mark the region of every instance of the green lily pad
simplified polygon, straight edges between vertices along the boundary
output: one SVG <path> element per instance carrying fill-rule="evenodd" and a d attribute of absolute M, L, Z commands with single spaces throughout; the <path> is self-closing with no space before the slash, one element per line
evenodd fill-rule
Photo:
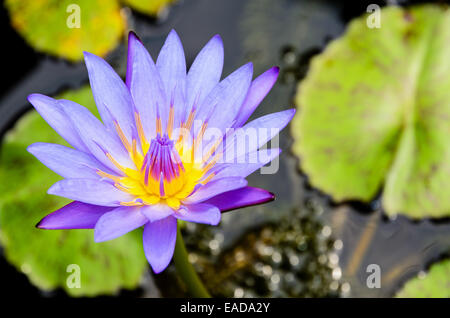
<path fill-rule="evenodd" d="M 137 230 L 117 239 L 102 243 L 94 243 L 93 230 L 45 230 L 34 228 L 42 217 L 68 203 L 66 199 L 46 194 L 48 188 L 61 178 L 43 165 L 25 150 L 27 146 L 37 141 L 66 144 L 47 124 L 36 111 L 31 111 L 20 119 L 13 129 L 5 136 L 0 153 L 0 189 L 0 239 L 7 260 L 26 274 L 32 283 L 44 290 L 62 288 L 71 296 L 93 296 L 101 294 L 113 294 L 122 288 L 131 289 L 136 287 L 148 266 L 143 252 L 141 231 Z M 88 107 L 95 113 L 94 101 L 89 87 L 77 91 L 67 93 L 59 97 L 73 100 Z M 78 264 L 80 271 L 80 288 L 70 288 L 66 283 L 72 273 L 70 264 Z"/>
<path fill-rule="evenodd" d="M 71 0 L 51 0 L 29 1 L 7 0 L 5 5 L 9 12 L 12 25 L 34 49 L 47 53 L 66 58 L 72 61 L 77 61 L 83 58 L 83 51 L 87 51 L 100 56 L 104 56 L 118 44 L 125 29 L 125 22 L 120 12 L 120 7 L 117 1 L 104 1 L 81 0 L 75 2 Z M 76 16 L 79 11 L 79 28 L 74 27 L 77 21 Z"/>
<path fill-rule="evenodd" d="M 450 298 L 450 260 L 445 260 L 432 266 L 425 277 L 417 277 L 407 282 L 400 292 L 395 296 L 401 298 Z"/>
<path fill-rule="evenodd" d="M 337 201 L 354 200 L 370 201 L 382 188 L 382 204 L 387 214 L 403 213 L 413 218 L 450 216 L 450 10 L 432 4 L 408 8 L 388 7 L 381 10 L 381 28 L 368 28 L 365 15 L 351 22 L 345 35 L 330 44 L 322 54 L 313 59 L 308 75 L 299 85 L 296 102 L 299 109 L 291 127 L 295 142 L 292 149 L 300 158 L 301 169 L 310 177 L 311 184 L 329 194 Z"/>
<path fill-rule="evenodd" d="M 156 16 L 160 14 L 165 8 L 176 1 L 177 0 L 121 0 L 122 3 L 141 13 L 146 14 L 152 16 Z"/>

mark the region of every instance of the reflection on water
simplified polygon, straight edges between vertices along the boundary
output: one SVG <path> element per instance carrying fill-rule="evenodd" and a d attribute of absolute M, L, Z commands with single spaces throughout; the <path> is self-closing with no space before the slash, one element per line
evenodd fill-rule
<path fill-rule="evenodd" d="M 375 296 L 391 296 L 405 280 L 425 269 L 429 263 L 450 250 L 450 225 L 447 221 L 436 224 L 429 221 L 414 223 L 403 217 L 392 220 L 385 219 L 377 205 L 350 204 L 337 206 L 331 203 L 328 197 L 308 186 L 307 177 L 297 170 L 298 160 L 290 154 L 289 149 L 292 141 L 287 128 L 280 136 L 280 146 L 284 151 L 280 158 L 280 169 L 276 175 L 260 175 L 256 173 L 249 177 L 249 184 L 267 189 L 277 194 L 277 200 L 268 204 L 226 213 L 218 228 L 190 224 L 184 229 L 191 260 L 205 278 L 214 295 L 237 297 L 250 296 L 352 296 L 356 297 Z M 341 17 L 342 9 L 334 1 L 280 0 L 276 1 L 264 0 L 192 0 L 175 7 L 165 22 L 161 24 L 151 23 L 129 12 L 130 23 L 155 57 L 168 31 L 175 27 L 185 46 L 187 60 L 189 65 L 198 51 L 213 34 L 220 33 L 225 43 L 225 75 L 250 60 L 254 62 L 255 76 L 274 65 L 281 66 L 281 78 L 255 113 L 253 117 L 293 107 L 293 98 L 297 81 L 305 75 L 310 57 L 322 50 L 328 41 L 340 35 L 344 30 L 345 24 Z M 27 93 L 34 90 L 49 95 L 68 86 L 76 86 L 88 79 L 83 65 L 69 65 L 54 60 L 42 59 L 36 69 L 19 85 L 0 101 L 0 114 L 6 113 L 7 105 L 24 101 Z M 162 296 L 180 296 L 179 286 L 174 269 L 170 268 L 154 278 Z M 367 264 L 378 264 L 381 268 L 381 289 L 370 289 L 366 287 Z M 126 72 L 126 47 L 122 44 L 108 59 L 122 75 Z M 142 284 L 142 295 L 159 295 L 150 291 L 147 278 Z"/>

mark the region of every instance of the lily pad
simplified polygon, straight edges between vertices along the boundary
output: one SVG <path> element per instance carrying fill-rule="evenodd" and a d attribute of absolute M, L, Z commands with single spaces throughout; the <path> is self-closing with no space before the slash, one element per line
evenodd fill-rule
<path fill-rule="evenodd" d="M 417 277 L 407 282 L 401 291 L 395 296 L 401 298 L 450 298 L 450 260 L 445 260 L 432 266 L 425 277 Z"/>
<path fill-rule="evenodd" d="M 450 10 L 438 6 L 423 5 L 409 8 L 387 7 L 381 10 L 381 28 L 368 28 L 365 16 L 355 19 L 341 38 L 331 43 L 322 54 L 313 59 L 308 75 L 299 85 L 296 101 L 299 110 L 292 124 L 292 132 L 296 140 L 292 148 L 300 158 L 301 169 L 310 177 L 311 184 L 329 194 L 337 201 L 354 200 L 371 201 L 382 189 L 382 204 L 387 214 L 403 213 L 413 218 L 450 216 Z"/>
<path fill-rule="evenodd" d="M 144 14 L 146 14 L 152 16 L 157 16 L 172 3 L 176 2 L 176 0 L 121 0 L 123 4 L 130 6 L 133 9 Z"/>
<path fill-rule="evenodd" d="M 125 29 L 125 22 L 120 12 L 120 7 L 117 1 L 100 0 L 102 1 L 82 0 L 77 1 L 67 0 L 58 1 L 52 0 L 28 1 L 6 0 L 5 5 L 9 12 L 12 25 L 25 39 L 29 44 L 37 50 L 54 55 L 66 58 L 72 61 L 77 61 L 83 58 L 83 51 L 87 51 L 100 56 L 104 56 L 118 44 Z M 77 27 L 77 16 L 79 16 L 79 27 Z"/>
<path fill-rule="evenodd" d="M 66 144 L 35 111 L 31 111 L 20 119 L 13 129 L 5 136 L 0 153 L 0 232 L 0 240 L 7 260 L 26 274 L 32 283 L 44 290 L 62 288 L 71 296 L 93 296 L 101 294 L 112 294 L 123 288 L 130 289 L 136 287 L 148 266 L 143 252 L 141 231 L 135 231 L 117 239 L 102 243 L 94 243 L 93 230 L 42 230 L 34 227 L 42 217 L 68 203 L 66 199 L 46 194 L 48 188 L 61 178 L 43 165 L 25 150 L 28 145 L 37 141 Z M 95 111 L 91 90 L 87 87 L 75 92 L 67 93 L 60 97 L 76 101 Z M 72 264 L 78 265 L 80 270 L 80 288 L 69 288 L 67 281 L 73 272 Z"/>

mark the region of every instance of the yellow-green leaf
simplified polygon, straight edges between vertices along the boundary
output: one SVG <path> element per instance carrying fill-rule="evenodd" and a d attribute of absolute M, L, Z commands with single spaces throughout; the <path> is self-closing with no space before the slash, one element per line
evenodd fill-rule
<path fill-rule="evenodd" d="M 25 39 L 32 47 L 39 51 L 66 58 L 72 61 L 77 61 L 83 58 L 82 51 L 87 51 L 100 56 L 104 56 L 118 44 L 125 29 L 125 22 L 120 12 L 118 1 L 102 0 L 80 0 L 76 1 L 68 0 L 38 0 L 34 1 L 6 0 L 5 5 L 9 12 L 12 25 Z"/>
<path fill-rule="evenodd" d="M 403 213 L 413 218 L 450 216 L 450 10 L 440 6 L 424 5 L 409 8 L 387 7 L 381 10 L 381 28 L 369 28 L 365 16 L 352 21 L 345 35 L 330 44 L 322 54 L 313 59 L 309 73 L 299 86 L 296 101 L 299 110 L 292 124 L 292 132 L 296 140 L 293 149 L 300 158 L 301 167 L 310 178 L 311 184 L 330 194 L 336 201 L 353 200 L 370 201 L 381 189 L 383 206 L 387 214 Z"/>
<path fill-rule="evenodd" d="M 166 8 L 171 4 L 175 2 L 177 0 L 121 0 L 123 4 L 130 6 L 133 9 L 144 14 L 147 14 L 152 16 L 156 16 L 159 14 Z"/>
<path fill-rule="evenodd" d="M 450 260 L 445 260 L 432 266 L 425 277 L 417 277 L 407 282 L 400 292 L 395 296 L 401 298 L 450 298 Z"/>

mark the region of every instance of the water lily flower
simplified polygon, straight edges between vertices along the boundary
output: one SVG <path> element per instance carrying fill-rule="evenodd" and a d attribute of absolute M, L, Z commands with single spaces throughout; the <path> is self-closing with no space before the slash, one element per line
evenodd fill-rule
<path fill-rule="evenodd" d="M 109 64 L 99 57 L 89 53 L 84 54 L 93 94 L 102 122 L 84 107 L 70 100 L 58 100 L 39 94 L 29 95 L 28 100 L 55 131 L 61 135 L 73 148 L 55 144 L 36 143 L 28 147 L 28 151 L 49 168 L 64 178 L 49 189 L 49 194 L 65 197 L 74 201 L 42 219 L 36 227 L 44 229 L 94 229 L 95 242 L 110 240 L 143 226 L 144 252 L 154 272 L 159 273 L 167 267 L 174 253 L 178 220 L 216 225 L 220 222 L 221 212 L 274 200 L 273 194 L 263 189 L 247 186 L 246 177 L 271 161 L 280 153 L 279 149 L 259 149 L 289 123 L 295 113 L 293 109 L 267 115 L 245 124 L 250 116 L 272 87 L 278 75 L 278 68 L 273 67 L 252 81 L 253 68 L 251 63 L 244 65 L 222 80 L 223 46 L 220 36 L 216 35 L 202 48 L 187 73 L 183 47 L 176 31 L 170 31 L 155 63 L 135 33 L 129 33 L 126 81 L 122 81 Z M 236 141 L 238 128 L 248 129 L 269 128 L 267 133 L 248 144 L 244 151 L 232 151 L 231 141 Z M 220 137 L 207 136 L 208 129 L 224 133 Z M 243 160 L 221 160 L 226 156 Z M 255 157 L 265 159 L 249 161 Z"/>

